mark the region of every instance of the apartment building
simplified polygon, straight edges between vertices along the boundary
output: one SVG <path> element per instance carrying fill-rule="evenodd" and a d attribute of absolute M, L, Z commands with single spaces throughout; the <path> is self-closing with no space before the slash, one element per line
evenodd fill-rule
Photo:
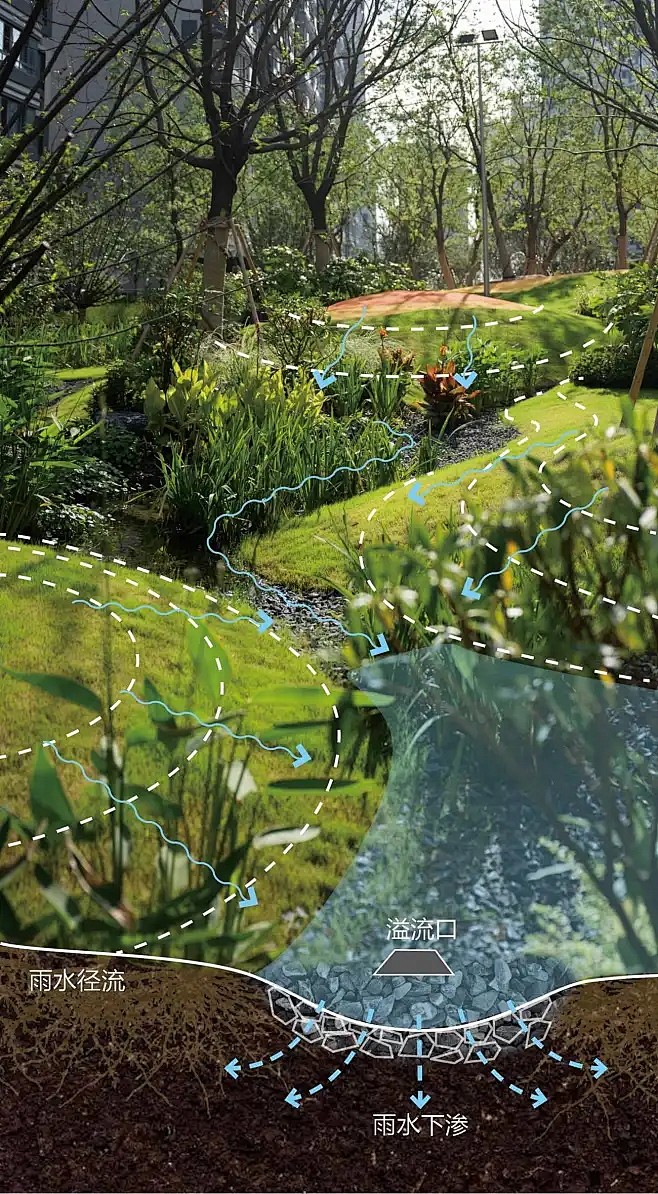
<path fill-rule="evenodd" d="M 42 22 L 29 38 L 18 59 L 4 81 L 0 80 L 0 131 L 5 135 L 14 135 L 23 131 L 43 105 L 44 99 L 45 38 L 47 31 L 47 22 Z M 13 48 L 26 24 L 32 8 L 31 0 L 0 0 L 0 71 L 4 61 Z M 41 147 L 35 147 L 35 152 Z"/>

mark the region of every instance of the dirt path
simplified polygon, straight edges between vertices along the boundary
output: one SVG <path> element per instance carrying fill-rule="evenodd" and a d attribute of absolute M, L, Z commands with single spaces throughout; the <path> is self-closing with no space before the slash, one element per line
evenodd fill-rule
<path fill-rule="evenodd" d="M 449 291 L 418 291 L 398 290 L 341 301 L 327 308 L 328 312 L 337 318 L 359 316 L 365 304 L 369 316 L 391 313 L 404 314 L 410 311 L 440 308 L 513 310 L 517 313 L 532 309 L 524 304 L 497 298 L 486 298 L 482 295 L 459 290 Z"/>

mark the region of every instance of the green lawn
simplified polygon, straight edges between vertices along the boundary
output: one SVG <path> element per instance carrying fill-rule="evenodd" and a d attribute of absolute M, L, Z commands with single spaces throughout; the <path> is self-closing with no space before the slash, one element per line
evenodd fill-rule
<path fill-rule="evenodd" d="M 60 423 L 66 423 L 76 419 L 85 418 L 89 415 L 90 403 L 95 384 L 106 377 L 109 366 L 88 366 L 72 369 L 57 370 L 55 377 L 61 381 L 75 381 L 79 380 L 86 383 L 65 396 L 53 407 L 50 413 L 57 418 Z"/>
<path fill-rule="evenodd" d="M 567 374 L 569 366 L 560 360 L 560 352 L 582 348 L 583 343 L 601 337 L 601 323 L 595 319 L 553 309 L 533 315 L 531 311 L 524 312 L 522 322 L 509 322 L 517 317 L 508 308 L 502 308 L 496 311 L 475 310 L 479 328 L 471 343 L 475 351 L 478 344 L 490 340 L 509 351 L 521 353 L 531 351 L 550 359 L 541 376 L 556 381 Z M 472 324 L 472 316 L 470 311 L 438 308 L 398 314 L 394 311 L 378 317 L 378 326 L 388 326 L 397 329 L 390 332 L 391 339 L 398 340 L 415 353 L 415 369 L 418 373 L 437 360 L 439 347 L 444 342 L 454 344 L 465 339 Z M 436 331 L 436 326 L 448 325 L 449 331 Z M 494 322 L 496 326 L 486 327 L 485 321 Z M 424 327 L 422 332 L 410 329 Z"/>
<path fill-rule="evenodd" d="M 147 677 L 173 710 L 192 710 L 205 722 L 213 720 L 217 703 L 223 706 L 221 717 L 241 733 L 258 735 L 267 744 L 285 744 L 293 751 L 301 740 L 313 759 L 297 771 L 288 755 L 241 742 L 236 757 L 247 761 L 256 789 L 236 804 L 241 835 L 317 824 L 321 834 L 282 857 L 283 844 L 260 851 L 252 858 L 250 875 L 259 875 L 260 918 L 275 921 L 275 939 L 283 941 L 282 912 L 300 906 L 311 914 L 329 895 L 349 864 L 374 813 L 381 789 L 356 775 L 349 785 L 341 762 L 336 769 L 327 731 L 342 690 L 318 671 L 309 673 L 309 656 L 292 654 L 294 640 L 276 626 L 281 642 L 244 622 L 229 626 L 208 618 L 194 631 L 180 615 L 160 617 L 149 611 L 119 615 L 123 622 L 73 603 L 68 588 L 101 601 L 114 599 L 130 607 L 147 601 L 164 611 L 172 601 L 193 613 L 217 612 L 229 619 L 236 617 L 221 599 L 216 607 L 198 592 L 110 564 L 115 577 L 104 575 L 104 565 L 85 556 L 58 561 L 51 550 L 40 556 L 24 543 L 19 553 L 0 541 L 0 665 L 23 672 L 62 675 L 83 684 L 111 704 L 134 676 L 136 693 L 142 697 Z M 55 738 L 62 753 L 89 768 L 91 752 L 98 747 L 99 728 L 88 725 L 92 712 L 5 674 L 0 677 L 3 716 L 0 769 L 0 803 L 20 816 L 29 815 L 28 793 L 35 755 L 15 752 Z M 130 783 L 146 786 L 160 780 L 159 794 L 184 805 L 184 822 L 175 822 L 173 835 L 199 851 L 206 805 L 210 745 L 200 746 L 196 761 L 185 763 L 190 741 L 205 733 L 188 717 L 189 732 L 179 750 L 180 775 L 167 779 L 172 759 L 161 742 L 130 747 Z M 132 834 L 132 856 L 124 898 L 138 912 L 148 911 L 159 839 L 156 830 L 138 824 L 127 809 L 125 818 Z M 97 816 L 109 802 L 101 790 L 85 783 L 77 768 L 59 767 L 60 778 L 77 817 Z M 148 712 L 125 696 L 113 715 L 116 734 L 123 745 L 128 728 L 133 738 L 149 726 Z M 28 874 L 11 886 L 11 900 L 19 892 L 21 908 L 34 915 L 43 912 L 43 898 Z M 68 875 L 62 848 L 56 858 L 56 872 L 66 889 L 82 895 Z M 109 853 L 107 820 L 99 842 L 90 853 L 98 866 Z M 220 647 L 227 693 L 220 699 L 215 645 Z M 197 670 L 191 663 L 188 633 L 204 662 Z M 262 871 L 272 856 L 278 864 L 265 876 Z M 335 779 L 331 793 L 323 795 L 328 776 Z M 15 821 L 9 836 L 24 836 Z M 313 816 L 318 800 L 325 800 L 320 816 Z M 224 750 L 233 742 L 221 734 Z M 151 587 L 161 598 L 147 595 Z"/>
<path fill-rule="evenodd" d="M 420 510 L 409 501 L 403 485 L 389 486 L 356 496 L 341 506 L 326 506 L 305 517 L 291 521 L 272 535 L 248 543 L 243 551 L 243 558 L 249 567 L 272 582 L 300 589 L 329 588 L 345 582 L 344 556 L 341 550 L 341 538 L 346 532 L 351 543 L 356 544 L 362 529 L 367 529 L 369 543 L 381 533 L 397 543 L 406 539 L 406 527 L 410 517 L 420 517 L 431 528 L 447 522 L 453 512 L 458 512 L 459 498 L 465 496 L 472 477 L 471 472 L 461 484 L 435 490 L 428 496 L 426 507 Z M 591 416 L 595 413 L 599 420 L 599 430 L 620 423 L 621 395 L 604 390 L 568 387 L 568 402 L 560 398 L 557 389 L 518 404 L 513 411 L 520 438 L 529 436 L 529 444 L 524 444 L 518 451 L 526 452 L 532 443 L 550 442 L 569 432 L 596 434 Z M 477 499 L 481 508 L 495 511 L 512 490 L 507 470 L 499 466 L 479 479 L 476 487 Z M 468 470 L 482 468 L 497 456 L 497 452 L 482 455 L 436 471 L 431 481 L 455 481 Z M 640 402 L 652 419 L 658 391 L 647 391 Z M 394 487 L 396 496 L 384 503 L 383 498 Z M 574 408 L 574 400 L 586 407 L 585 411 Z M 541 425 L 538 433 L 533 425 L 533 419 Z M 374 507 L 378 513 L 367 521 Z"/>

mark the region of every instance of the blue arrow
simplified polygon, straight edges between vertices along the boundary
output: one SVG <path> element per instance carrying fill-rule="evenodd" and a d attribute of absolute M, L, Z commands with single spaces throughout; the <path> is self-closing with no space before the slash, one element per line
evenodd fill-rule
<path fill-rule="evenodd" d="M 342 338 L 338 357 L 322 370 L 316 369 L 312 369 L 312 374 L 319 388 L 323 391 L 336 380 L 336 375 L 327 376 L 330 370 L 334 368 L 342 359 L 345 354 L 347 341 L 348 337 L 364 322 L 367 308 L 364 304 L 360 319 L 346 331 Z"/>
<path fill-rule="evenodd" d="M 293 760 L 293 768 L 297 768 L 305 764 L 311 760 L 311 756 L 303 745 L 300 742 L 296 747 L 298 757 Z"/>
<path fill-rule="evenodd" d="M 244 898 L 239 901 L 239 907 L 242 908 L 255 907 L 259 903 L 255 888 L 255 885 L 251 885 L 248 889 L 248 898 Z"/>
<path fill-rule="evenodd" d="M 407 498 L 419 506 L 425 506 L 426 504 L 421 492 L 421 482 L 416 482 L 408 491 Z"/>
<path fill-rule="evenodd" d="M 120 694 L 129 696 L 139 704 L 145 707 L 157 705 L 163 708 L 173 717 L 191 717 L 202 727 L 211 729 L 220 728 L 237 740 L 251 740 L 257 742 L 261 749 L 270 752 L 281 751 L 287 753 L 293 761 L 293 767 L 296 768 L 303 765 L 312 759 L 303 744 L 297 744 L 296 753 L 284 745 L 269 746 L 261 741 L 256 735 L 248 734 L 237 734 L 225 723 L 218 721 L 208 723 L 199 718 L 197 714 L 190 710 L 176 711 L 172 709 L 163 701 L 158 699 L 146 700 L 139 697 L 131 690 L 120 690 Z"/>
<path fill-rule="evenodd" d="M 274 489 L 265 498 L 254 498 L 246 500 L 237 511 L 222 513 L 215 518 L 206 542 L 206 548 L 213 555 L 222 560 L 229 572 L 236 577 L 249 579 L 258 591 L 266 594 L 273 593 L 282 600 L 288 609 L 293 610 L 301 609 L 320 625 L 334 625 L 346 636 L 352 638 L 363 638 L 373 647 L 377 647 L 377 643 L 367 633 L 350 631 L 337 617 L 319 615 L 313 606 L 302 601 L 291 600 L 286 592 L 274 586 L 264 583 L 252 572 L 235 568 L 226 554 L 212 547 L 211 541 L 221 520 L 239 518 L 244 510 L 252 504 L 266 505 L 272 501 L 279 492 L 296 493 L 309 481 L 330 481 L 341 472 L 362 473 L 370 464 L 377 463 L 387 464 L 397 459 L 403 452 L 413 450 L 415 446 L 413 437 L 406 432 L 395 431 L 385 420 L 375 420 L 374 422 L 386 428 L 389 434 L 396 439 L 404 438 L 407 442 L 387 458 L 371 457 L 358 466 L 339 466 L 327 475 L 309 475 L 294 486 L 279 486 Z"/>
<path fill-rule="evenodd" d="M 489 1072 L 493 1078 L 502 1084 L 507 1085 L 512 1092 L 518 1095 L 524 1095 L 524 1089 L 506 1080 L 503 1074 L 496 1069 L 492 1067 Z M 491 1060 L 477 1047 L 477 1043 L 472 1033 L 466 1028 L 464 1031 L 466 1038 L 475 1049 L 477 1058 L 483 1065 L 488 1066 Z M 529 1095 L 530 1099 L 535 1109 L 549 1100 L 537 1086 L 534 1093 Z M 466 1016 L 462 1008 L 458 1008 L 458 1014 L 462 1024 L 466 1024 Z"/>
<path fill-rule="evenodd" d="M 574 514 L 588 510 L 601 495 L 608 492 L 608 487 L 601 487 L 586 505 L 573 507 L 568 510 L 559 524 L 555 526 L 544 528 L 537 534 L 532 544 L 528 548 L 519 549 L 512 555 L 507 557 L 505 564 L 501 569 L 491 571 L 485 574 L 477 583 L 476 589 L 480 588 L 486 579 L 502 575 L 517 556 L 532 552 L 538 543 L 544 536 L 562 529 L 570 517 Z M 469 577 L 462 591 L 463 594 L 472 599 L 476 599 L 481 595 L 470 589 L 473 579 Z M 465 592 L 467 585 L 469 589 Z"/>
<path fill-rule="evenodd" d="M 348 1053 L 343 1062 L 342 1067 L 338 1067 L 327 1077 L 327 1083 L 332 1083 L 336 1081 L 355 1058 L 358 1050 L 368 1034 L 368 1029 L 364 1028 L 360 1033 L 355 1044 L 355 1048 Z M 297 1109 L 299 1107 L 302 1097 L 294 1087 L 284 1099 Z M 313 1097 L 326 1088 L 324 1083 L 320 1082 L 308 1090 L 308 1096 Z M 365 1019 L 367 1024 L 371 1024 L 375 1009 L 371 1007 L 367 1011 Z"/>
<path fill-rule="evenodd" d="M 430 1101 L 432 1095 L 426 1095 L 421 1088 L 423 1079 L 423 1066 L 420 1060 L 417 1066 L 417 1080 L 419 1088 L 416 1094 L 410 1096 L 410 1101 L 416 1105 L 419 1110 Z M 422 1050 L 422 1037 L 419 1035 L 416 1040 L 416 1054 L 419 1059 L 423 1057 Z M 416 1026 L 420 1033 L 422 1025 L 422 1018 L 419 1014 L 416 1018 Z"/>
<path fill-rule="evenodd" d="M 258 629 L 259 635 L 270 629 L 273 624 L 273 619 L 264 611 L 259 609 L 257 613 L 258 618 L 261 620 Z"/>
<path fill-rule="evenodd" d="M 128 607 L 118 601 L 112 600 L 102 603 L 93 603 L 85 599 L 79 598 L 73 600 L 71 604 L 81 604 L 95 611 L 99 611 L 108 608 L 117 608 L 126 613 L 132 613 L 150 610 L 160 617 L 169 617 L 181 614 L 188 618 L 198 621 L 209 619 L 215 619 L 226 625 L 232 625 L 242 622 L 249 622 L 257 627 L 259 633 L 265 633 L 273 624 L 273 619 L 261 609 L 257 611 L 258 621 L 248 615 L 243 615 L 230 619 L 225 618 L 218 614 L 211 611 L 203 613 L 192 613 L 182 607 L 178 607 L 162 610 L 149 603 L 143 603 L 137 606 Z"/>
<path fill-rule="evenodd" d="M 562 1055 L 552 1050 L 545 1051 L 545 1042 L 534 1036 L 530 1038 L 530 1043 L 541 1050 L 552 1060 L 563 1063 L 574 1069 L 584 1071 L 585 1063 L 578 1061 L 565 1059 Z M 528 1025 L 517 1008 L 513 1000 L 509 999 L 507 1003 L 517 1022 L 524 1031 L 528 1032 Z M 596 1079 L 600 1078 L 604 1073 L 608 1071 L 608 1067 L 597 1057 L 589 1067 Z"/>
<path fill-rule="evenodd" d="M 247 1068 L 251 1070 L 259 1069 L 269 1063 L 276 1063 L 286 1056 L 285 1049 L 279 1049 L 270 1055 L 248 1063 Z M 238 1073 L 243 1068 L 236 1057 L 225 1068 L 232 1076 L 237 1079 Z M 299 1045 L 304 1036 L 294 1035 L 287 1045 L 287 1049 L 291 1052 Z M 309 1018 L 302 1028 L 303 1035 L 308 1035 L 315 1025 L 314 1019 Z M 314 1010 L 314 1015 L 319 1013 L 325 1008 L 325 1001 L 321 1000 Z"/>
<path fill-rule="evenodd" d="M 480 600 L 482 595 L 473 588 L 473 578 L 469 576 L 464 583 L 461 594 L 470 600 Z"/>
<path fill-rule="evenodd" d="M 139 822 L 145 825 L 155 827 L 165 843 L 182 849 L 191 863 L 196 866 L 201 866 L 209 870 L 216 882 L 220 885 L 234 888 L 241 898 L 246 900 L 242 890 L 236 882 L 223 880 L 219 877 L 211 864 L 205 861 L 196 859 L 190 852 L 186 844 L 178 840 L 168 838 L 160 824 L 155 820 L 143 818 L 135 806 L 134 798 L 120 798 L 115 796 L 105 780 L 89 776 L 82 764 L 77 761 L 63 757 L 53 741 L 42 743 L 46 747 L 51 747 L 60 763 L 76 766 L 87 782 L 92 785 L 101 787 L 106 793 L 109 799 L 116 805 L 124 805 L 129 807 Z M 249 891 L 250 897 L 253 890 L 252 887 Z"/>
<path fill-rule="evenodd" d="M 464 373 L 455 374 L 455 380 L 465 388 L 468 389 L 477 378 L 477 373 L 471 370 L 471 366 L 473 361 L 473 352 L 471 346 L 471 341 L 477 327 L 477 319 L 473 314 L 473 326 L 467 337 L 467 349 L 469 353 L 469 359 Z"/>
<path fill-rule="evenodd" d="M 377 641 L 378 645 L 371 649 L 369 653 L 371 657 L 375 657 L 387 653 L 390 649 L 386 639 L 382 632 L 378 636 Z"/>
<path fill-rule="evenodd" d="M 515 462 L 526 458 L 538 448 L 547 447 L 554 447 L 576 433 L 572 428 L 556 440 L 549 442 L 539 442 L 532 445 L 524 452 L 515 456 L 507 455 L 498 456 L 495 460 L 481 468 L 467 470 L 451 481 L 432 483 L 424 492 L 423 497 L 436 488 L 449 488 L 458 484 L 468 476 L 479 475 L 489 472 L 500 463 L 507 461 Z M 420 501 L 420 483 L 417 483 L 408 490 L 407 497 L 419 505 L 423 505 L 425 501 Z"/>

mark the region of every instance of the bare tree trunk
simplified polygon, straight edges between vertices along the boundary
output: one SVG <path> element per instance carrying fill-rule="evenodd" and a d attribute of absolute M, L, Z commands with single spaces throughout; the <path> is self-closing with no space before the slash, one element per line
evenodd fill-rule
<path fill-rule="evenodd" d="M 526 276 L 539 273 L 538 264 L 538 247 L 539 235 L 538 220 L 534 217 L 529 217 L 527 224 L 526 259 L 524 272 Z"/>
<path fill-rule="evenodd" d="M 243 163 L 233 163 L 229 147 L 216 145 L 209 214 L 206 223 L 206 235 L 203 259 L 203 301 L 202 312 L 203 318 L 209 328 L 218 330 L 223 335 L 225 281 L 227 272 L 228 246 L 233 204 L 237 188 L 237 178 Z M 229 171 L 229 163 L 233 168 Z"/>
<path fill-rule="evenodd" d="M 623 270 L 627 269 L 628 263 L 628 213 L 624 204 L 619 196 L 617 200 L 618 220 L 617 244 L 615 268 L 619 270 Z"/>
<path fill-rule="evenodd" d="M 511 262 L 511 257 L 495 205 L 492 188 L 489 179 L 487 179 L 487 203 L 497 248 L 503 281 L 515 279 L 515 274 Z"/>
<path fill-rule="evenodd" d="M 445 284 L 446 289 L 451 290 L 456 288 L 456 282 L 454 274 L 447 255 L 445 234 L 442 226 L 437 226 L 436 233 L 437 250 L 442 277 Z"/>
<path fill-rule="evenodd" d="M 647 265 L 651 268 L 655 267 L 658 256 L 658 218 L 654 224 L 643 257 L 643 263 Z"/>

